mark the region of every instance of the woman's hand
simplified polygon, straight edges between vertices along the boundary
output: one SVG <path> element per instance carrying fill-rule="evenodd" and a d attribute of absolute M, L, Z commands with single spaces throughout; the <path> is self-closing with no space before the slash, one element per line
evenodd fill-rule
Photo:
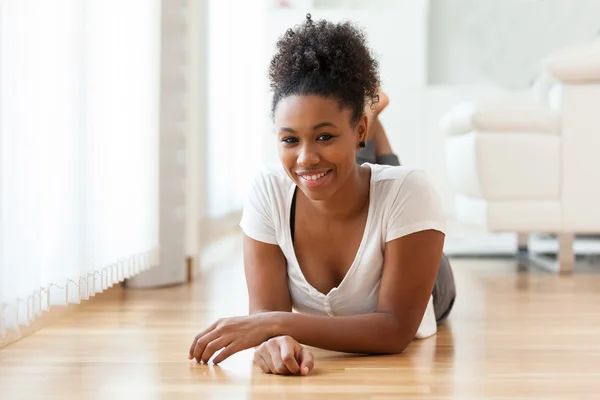
<path fill-rule="evenodd" d="M 255 351 L 254 356 L 254 360 L 265 373 L 270 373 L 284 375 L 297 374 L 306 375 L 314 368 L 314 359 L 312 353 L 306 348 L 289 336 L 279 336 L 262 343 Z"/>
<path fill-rule="evenodd" d="M 218 364 L 230 356 L 240 351 L 260 345 L 271 337 L 272 324 L 267 313 L 238 317 L 221 319 L 214 323 L 196 336 L 190 348 L 188 357 L 190 360 L 195 358 L 198 363 L 202 362 L 207 363 L 216 352 L 223 349 L 219 355 L 213 361 L 214 364 Z"/>

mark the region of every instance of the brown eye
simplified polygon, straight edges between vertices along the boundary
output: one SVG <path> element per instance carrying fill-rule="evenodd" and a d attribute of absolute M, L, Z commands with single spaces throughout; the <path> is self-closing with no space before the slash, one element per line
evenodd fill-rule
<path fill-rule="evenodd" d="M 298 140 L 296 138 L 292 137 L 286 137 L 281 141 L 287 144 L 293 144 L 298 142 Z"/>
<path fill-rule="evenodd" d="M 328 141 L 334 137 L 334 136 L 327 134 L 322 134 L 324 135 L 320 135 L 317 140 L 320 141 Z"/>

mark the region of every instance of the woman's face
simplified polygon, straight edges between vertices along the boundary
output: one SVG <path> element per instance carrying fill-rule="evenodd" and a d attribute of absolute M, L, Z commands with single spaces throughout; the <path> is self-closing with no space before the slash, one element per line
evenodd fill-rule
<path fill-rule="evenodd" d="M 340 189 L 358 166 L 356 162 L 356 151 L 361 140 L 365 140 L 367 128 L 367 117 L 363 116 L 355 127 L 351 123 L 351 110 L 340 106 L 336 100 L 315 96 L 293 95 L 280 100 L 274 112 L 275 126 L 279 142 L 278 146 L 280 159 L 288 175 L 307 196 L 314 200 L 322 200 L 330 197 Z"/>

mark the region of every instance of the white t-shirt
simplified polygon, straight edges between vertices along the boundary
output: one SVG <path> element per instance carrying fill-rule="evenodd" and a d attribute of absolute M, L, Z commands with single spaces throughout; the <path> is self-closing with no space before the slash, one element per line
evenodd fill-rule
<path fill-rule="evenodd" d="M 440 199 L 423 171 L 402 166 L 389 166 L 364 163 L 371 168 L 369 209 L 364 234 L 353 263 L 340 285 L 324 295 L 307 282 L 298 264 L 291 237 L 290 217 L 292 200 L 296 186 L 286 173 L 282 166 L 270 166 L 263 169 L 254 180 L 246 200 L 240 225 L 245 234 L 258 241 L 279 245 L 287 261 L 288 282 L 293 307 L 296 311 L 318 315 L 345 316 L 374 312 L 376 308 L 380 283 L 382 275 L 385 243 L 403 236 L 419 231 L 431 229 L 445 232 L 445 217 Z M 431 296 L 415 338 L 423 338 L 436 334 L 437 326 Z"/>

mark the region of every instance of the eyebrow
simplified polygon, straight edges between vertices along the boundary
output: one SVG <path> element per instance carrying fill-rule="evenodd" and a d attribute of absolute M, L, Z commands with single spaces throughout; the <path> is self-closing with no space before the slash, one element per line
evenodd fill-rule
<path fill-rule="evenodd" d="M 312 129 L 314 131 L 320 128 L 327 127 L 332 127 L 336 128 L 337 126 L 334 124 L 330 122 L 323 122 L 313 126 Z M 296 131 L 291 128 L 286 127 L 282 127 L 279 132 L 283 132 L 296 133 Z"/>

